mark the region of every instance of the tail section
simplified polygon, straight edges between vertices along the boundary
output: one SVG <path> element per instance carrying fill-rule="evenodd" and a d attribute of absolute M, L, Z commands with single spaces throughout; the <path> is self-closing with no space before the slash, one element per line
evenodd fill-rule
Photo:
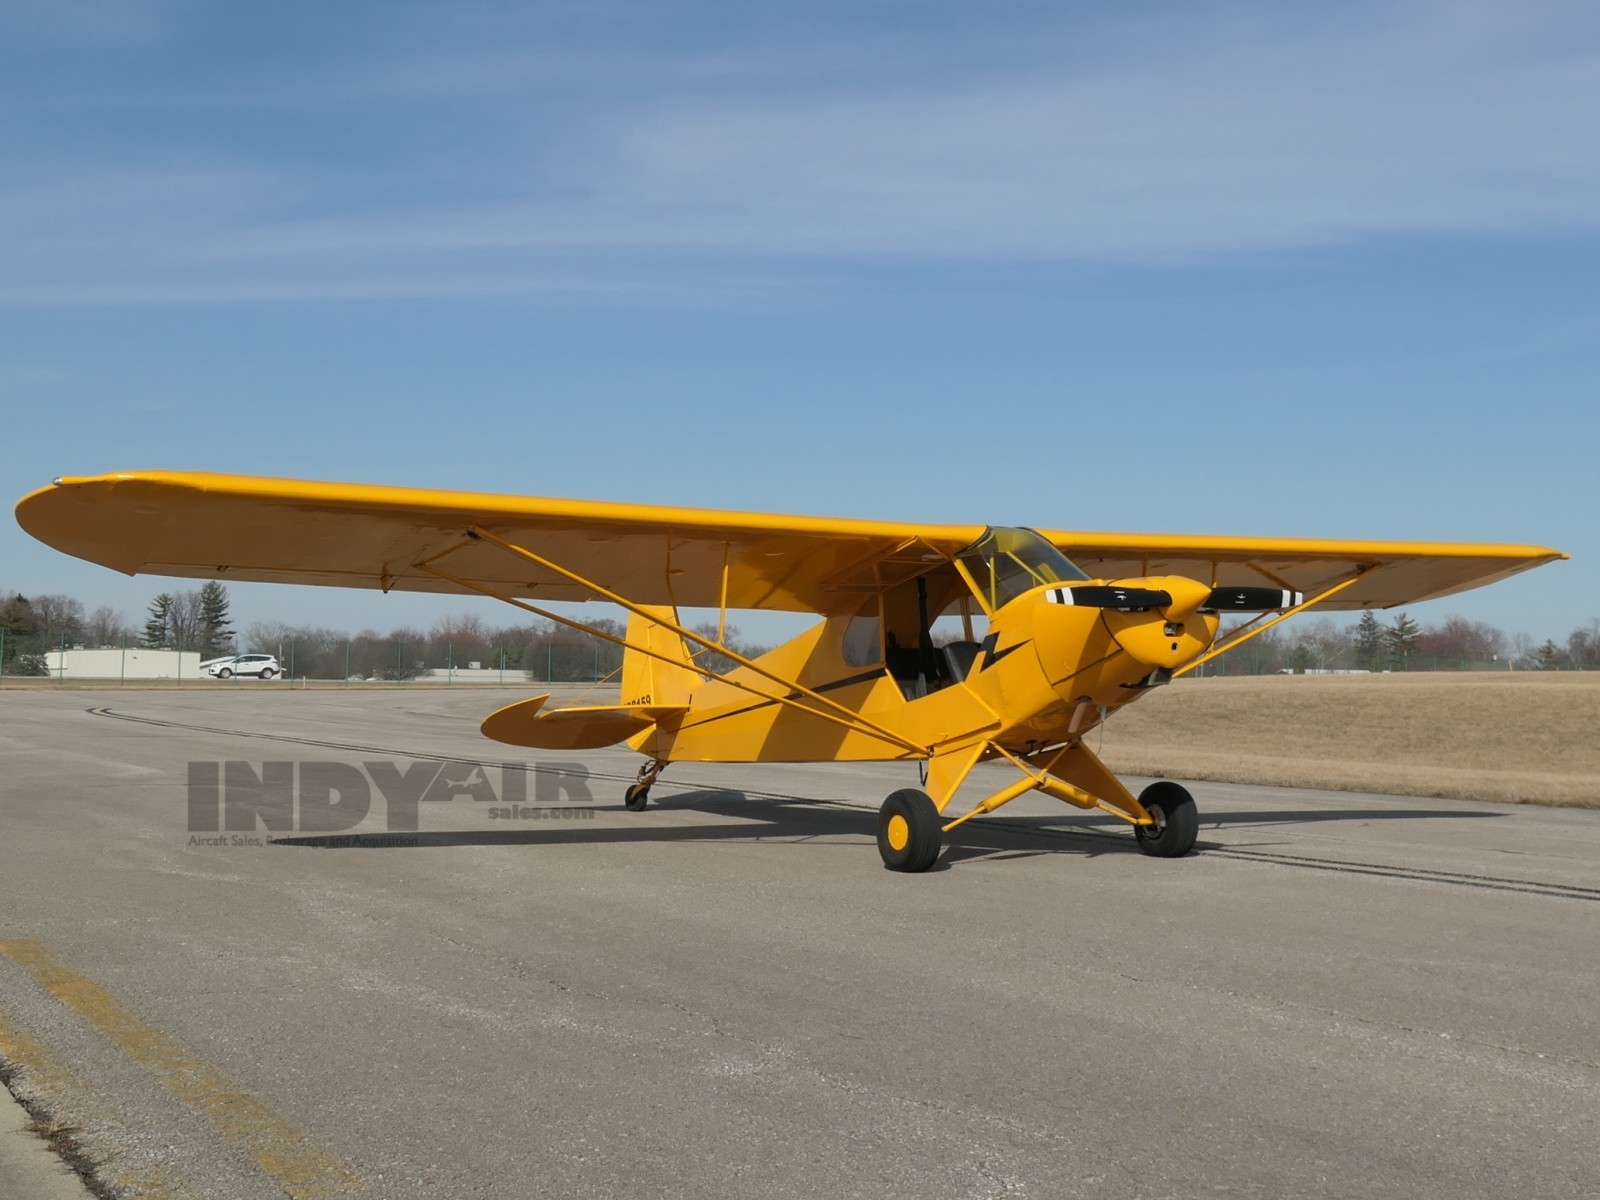
<path fill-rule="evenodd" d="M 691 691 L 702 682 L 702 675 L 690 665 L 691 657 L 684 639 L 673 630 L 638 614 L 632 614 L 629 620 L 625 637 L 630 647 L 623 652 L 620 698 L 623 706 L 674 707 L 687 705 Z M 677 624 L 677 610 L 672 607 L 645 607 L 643 611 Z M 631 646 L 642 646 L 670 661 L 633 650 Z"/>
<path fill-rule="evenodd" d="M 688 709 L 690 691 L 702 681 L 702 675 L 690 665 L 690 656 L 682 636 L 642 615 L 631 616 L 625 637 L 630 646 L 644 647 L 663 659 L 627 647 L 623 652 L 620 705 L 545 709 L 549 695 L 535 697 L 502 708 L 486 718 L 480 727 L 486 736 L 507 744 L 545 749 L 588 749 L 616 744 L 649 732 L 658 722 L 678 720 Z M 676 623 L 676 609 L 660 607 L 644 611 Z M 644 747 L 645 753 L 662 754 L 649 743 Z"/>

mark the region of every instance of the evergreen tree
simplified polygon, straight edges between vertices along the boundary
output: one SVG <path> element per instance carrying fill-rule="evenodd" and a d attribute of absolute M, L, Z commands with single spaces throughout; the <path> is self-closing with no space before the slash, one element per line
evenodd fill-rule
<path fill-rule="evenodd" d="M 233 647 L 234 630 L 230 627 L 229 600 L 226 588 L 217 581 L 209 581 L 200 590 L 200 626 L 199 635 L 202 660 L 229 654 Z"/>
<path fill-rule="evenodd" d="M 20 594 L 16 594 L 0 608 L 0 631 L 3 635 L 3 645 L 0 649 L 4 663 L 14 663 L 25 648 L 34 649 L 30 641 L 37 632 L 37 621 L 29 601 Z"/>
<path fill-rule="evenodd" d="M 161 593 L 152 601 L 144 630 L 144 642 L 147 647 L 156 648 L 167 648 L 171 645 L 174 598 L 170 593 Z"/>
<path fill-rule="evenodd" d="M 1372 611 L 1365 609 L 1356 629 L 1355 640 L 1357 662 L 1359 666 L 1372 671 L 1382 671 L 1385 659 L 1386 641 L 1385 630 Z"/>
<path fill-rule="evenodd" d="M 1539 668 L 1545 670 L 1560 670 L 1564 654 L 1552 639 L 1548 639 L 1535 652 Z"/>
<path fill-rule="evenodd" d="M 1385 640 L 1391 664 L 1397 669 L 1406 670 L 1409 659 L 1422 633 L 1420 626 L 1402 611 L 1385 631 Z"/>

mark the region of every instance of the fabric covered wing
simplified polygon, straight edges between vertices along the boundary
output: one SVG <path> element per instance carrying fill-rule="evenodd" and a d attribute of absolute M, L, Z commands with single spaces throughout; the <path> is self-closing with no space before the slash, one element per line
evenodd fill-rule
<path fill-rule="evenodd" d="M 1440 597 L 1488 584 L 1539 565 L 1568 557 L 1557 550 L 1527 545 L 1238 538 L 1174 535 L 1102 534 L 1040 531 L 1049 540 L 1092 577 L 1108 579 L 1177 575 L 1226 586 L 1264 586 L 1303 592 L 1308 598 L 1358 573 L 1361 581 L 1316 606 L 1323 610 L 1383 609 Z"/>
<path fill-rule="evenodd" d="M 866 597 L 928 572 L 949 573 L 949 559 L 981 536 L 984 526 L 891 523 L 219 475 L 150 472 L 63 478 L 21 500 L 16 517 L 26 531 L 60 550 L 126 573 L 440 592 L 468 590 L 421 568 L 427 562 L 477 586 L 532 601 L 593 599 L 586 587 L 468 533 L 481 528 L 638 604 L 834 613 L 852 611 Z M 1565 555 L 1542 547 L 1440 543 L 1359 542 L 1046 532 L 1047 537 L 1092 576 L 1109 579 L 1174 573 L 1216 583 L 1281 587 L 1312 594 L 1361 570 L 1364 578 L 1325 607 L 1391 607 L 1485 584 Z"/>
<path fill-rule="evenodd" d="M 205 474 L 133 473 L 61 480 L 19 502 L 16 518 L 28 532 L 56 548 L 125 573 L 442 592 L 464 590 L 417 567 L 430 558 L 448 573 L 510 595 L 537 601 L 593 599 L 585 588 L 490 544 L 468 539 L 468 528 L 481 527 L 640 604 L 710 607 L 753 608 L 829 613 L 855 607 L 893 573 L 917 573 L 976 539 L 982 527 L 911 525 Z"/>

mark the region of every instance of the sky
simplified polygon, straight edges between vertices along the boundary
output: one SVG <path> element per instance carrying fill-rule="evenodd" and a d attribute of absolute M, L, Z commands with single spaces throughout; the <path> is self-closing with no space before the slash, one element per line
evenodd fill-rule
<path fill-rule="evenodd" d="M 783 6 L 665 0 L 225 5 L 159 0 L 0 0 L 0 491 L 16 499 L 57 476 L 134 469 L 205 470 L 779 512 L 1096 530 L 1536 543 L 1568 551 L 1573 560 L 1409 611 L 1425 624 L 1456 614 L 1556 641 L 1600 613 L 1595 467 L 1600 421 L 1600 11 L 1582 2 L 929 2 L 858 0 Z M 480 600 L 234 584 L 234 618 L 381 630 L 467 611 L 499 624 L 517 614 Z M 0 522 L 0 588 L 112 605 L 137 625 L 162 579 L 121 577 L 36 544 L 11 521 Z"/>

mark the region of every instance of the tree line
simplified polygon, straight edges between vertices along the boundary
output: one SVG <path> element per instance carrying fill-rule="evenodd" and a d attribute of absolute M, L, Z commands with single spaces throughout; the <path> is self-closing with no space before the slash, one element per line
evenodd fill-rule
<path fill-rule="evenodd" d="M 622 647 L 609 638 L 623 638 L 626 625 L 611 619 L 595 619 L 593 633 L 542 620 L 493 627 L 475 614 L 442 617 L 427 629 L 404 627 L 382 632 L 369 628 L 353 635 L 342 630 L 272 621 L 252 623 L 243 639 L 254 651 L 276 654 L 286 674 L 304 678 L 394 681 L 413 679 L 434 671 L 488 670 L 510 676 L 520 673 L 533 682 L 586 682 L 611 678 L 620 672 Z M 736 627 L 729 626 L 723 644 L 744 657 L 756 657 L 770 648 L 746 642 Z M 695 660 L 707 669 L 721 671 L 734 663 L 715 651 L 699 650 Z M 715 625 L 694 627 L 697 634 L 715 641 Z"/>
<path fill-rule="evenodd" d="M 1592 619 L 1570 632 L 1562 644 L 1550 637 L 1539 643 L 1525 633 L 1509 635 L 1489 624 L 1454 615 L 1424 627 L 1403 610 L 1386 623 L 1368 609 L 1354 623 L 1304 616 L 1264 632 L 1206 666 L 1206 674 L 1260 674 L 1277 672 L 1483 670 L 1498 669 L 1551 670 L 1600 670 L 1600 620 Z"/>
<path fill-rule="evenodd" d="M 192 590 L 161 592 L 151 600 L 142 626 L 134 627 L 107 605 L 88 612 L 79 600 L 61 594 L 11 595 L 0 607 L 0 670 L 9 675 L 46 674 L 45 652 L 60 648 L 146 647 L 198 651 L 202 660 L 242 652 L 274 653 L 288 675 L 316 679 L 406 680 L 434 671 L 478 667 L 554 682 L 605 679 L 620 668 L 621 647 L 602 636 L 542 620 L 493 627 L 474 614 L 443 617 L 426 629 L 404 627 L 382 632 L 368 628 L 359 633 L 274 621 L 254 622 L 240 636 L 233 626 L 226 586 L 214 581 Z M 1306 615 L 1267 631 L 1205 665 L 1205 674 L 1265 674 L 1286 671 L 1398 671 L 1495 669 L 1600 670 L 1600 620 L 1592 619 L 1572 631 L 1562 643 L 1550 637 L 1542 642 L 1455 615 L 1425 627 L 1403 611 L 1387 622 L 1368 610 L 1355 622 Z M 765 652 L 730 627 L 725 633 L 728 647 L 748 658 Z M 705 650 L 697 660 L 714 671 L 732 665 L 724 656 Z M 622 637 L 623 624 L 604 618 L 593 622 L 599 633 Z M 715 641 L 716 626 L 705 625 L 694 631 Z"/>
<path fill-rule="evenodd" d="M 410 680 L 437 670 L 483 669 L 523 675 L 534 681 L 576 682 L 608 678 L 620 670 L 621 647 L 600 633 L 621 639 L 625 625 L 605 618 L 592 622 L 599 635 L 543 620 L 493 627 L 474 614 L 446 616 L 425 629 L 407 626 L 383 632 L 368 628 L 356 634 L 325 627 L 268 620 L 249 624 L 240 635 L 233 626 L 227 589 L 211 581 L 198 589 L 162 592 L 152 599 L 142 626 L 133 626 L 107 605 L 87 614 L 81 601 L 60 594 L 12 595 L 0 608 L 0 669 L 7 675 L 47 675 L 46 652 L 58 649 L 149 648 L 199 652 L 202 661 L 237 653 L 269 653 L 278 657 L 285 676 L 315 679 Z M 746 642 L 734 626 L 725 630 L 726 646 L 745 657 L 756 657 L 768 648 Z M 724 655 L 700 650 L 696 660 L 714 671 L 733 665 Z M 715 625 L 696 627 L 696 633 L 715 641 Z"/>

